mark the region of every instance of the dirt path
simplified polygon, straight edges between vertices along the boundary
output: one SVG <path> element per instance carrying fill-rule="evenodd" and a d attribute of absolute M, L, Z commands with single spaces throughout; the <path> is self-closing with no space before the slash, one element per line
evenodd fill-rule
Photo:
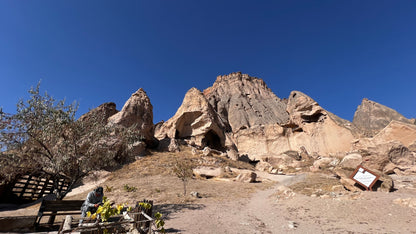
<path fill-rule="evenodd" d="M 416 209 L 410 207 L 397 204 L 393 201 L 400 199 L 416 198 L 416 189 L 403 189 L 390 193 L 374 192 L 348 193 L 331 197 L 314 197 L 298 194 L 277 200 L 276 192 L 282 184 L 287 186 L 305 178 L 301 175 L 294 177 L 284 176 L 269 178 L 281 182 L 266 190 L 257 191 L 249 199 L 241 199 L 223 203 L 205 203 L 190 209 L 182 209 L 169 215 L 165 225 L 169 233 L 190 233 L 194 234 L 225 233 L 235 234 L 240 233 L 252 234 L 281 233 L 416 233 L 416 222 L 414 218 L 416 214 Z"/>
<path fill-rule="evenodd" d="M 282 233 L 282 231 L 290 231 L 292 222 L 286 217 L 282 215 L 283 209 L 278 206 L 278 202 L 271 196 L 275 193 L 278 186 L 287 185 L 303 179 L 305 175 L 291 176 L 281 176 L 267 174 L 259 176 L 268 176 L 266 178 L 280 183 L 266 190 L 257 191 L 250 199 L 242 199 L 224 203 L 211 203 L 205 204 L 201 209 L 185 210 L 171 214 L 166 222 L 166 226 L 169 232 L 176 233 L 195 233 L 206 234 L 215 232 L 216 233 Z"/>

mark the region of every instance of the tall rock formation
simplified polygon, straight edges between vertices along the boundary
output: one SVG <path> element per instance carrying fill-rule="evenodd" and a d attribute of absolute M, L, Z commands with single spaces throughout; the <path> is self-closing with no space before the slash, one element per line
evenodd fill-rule
<path fill-rule="evenodd" d="M 202 93 L 197 88 L 191 88 L 186 94 L 182 103 L 174 116 L 157 128 L 155 133 L 155 137 L 160 140 L 169 142 L 173 139 L 179 139 L 186 140 L 190 143 L 194 144 L 197 146 L 203 147 L 208 146 L 220 150 L 224 149 L 226 140 L 225 131 L 226 127 Z"/>
<path fill-rule="evenodd" d="M 203 93 L 211 105 L 221 118 L 229 127 L 227 131 L 236 132 L 241 129 L 245 129 L 268 124 L 282 124 L 288 121 L 289 117 L 286 111 L 286 103 L 275 95 L 266 85 L 263 80 L 238 72 L 222 76 L 218 76 L 212 87 L 205 89 Z"/>
<path fill-rule="evenodd" d="M 351 123 L 328 112 L 321 107 L 312 99 L 303 93 L 295 91 L 291 93 L 289 100 L 283 100 L 279 98 L 268 88 L 263 80 L 239 73 L 233 73 L 225 76 L 219 76 L 212 87 L 204 90 L 204 94 L 216 112 L 220 115 L 222 120 L 230 127 L 226 130 L 230 132 L 240 154 L 247 155 L 252 161 L 281 154 L 290 150 L 300 151 L 302 147 L 308 152 L 323 155 L 350 150 L 350 143 L 354 138 L 355 133 Z"/>
<path fill-rule="evenodd" d="M 108 119 L 108 124 L 115 124 L 120 125 L 125 127 L 129 127 L 136 124 L 136 129 L 140 131 L 140 133 L 145 139 L 146 144 L 150 147 L 155 146 L 157 141 L 154 137 L 153 111 L 153 107 L 151 103 L 149 98 L 144 90 L 141 88 L 131 95 L 131 96 L 126 102 L 123 107 L 121 111 L 115 114 Z"/>
<path fill-rule="evenodd" d="M 357 135 L 357 129 L 348 121 L 340 118 L 324 109 L 315 101 L 304 93 L 297 91 L 292 91 L 289 97 L 287 109 L 290 116 L 290 120 L 286 127 L 288 127 L 288 139 L 291 145 L 295 149 L 303 145 L 307 150 L 309 152 L 314 152 L 323 155 L 327 155 L 333 153 L 344 152 L 350 150 L 351 146 L 351 142 Z"/>
<path fill-rule="evenodd" d="M 388 107 L 373 101 L 363 98 L 361 105 L 358 106 L 353 119 L 353 124 L 363 131 L 364 135 L 368 137 L 374 136 L 378 132 L 384 128 L 393 120 L 400 121 L 400 122 L 412 124 L 412 121 L 406 118 L 402 115 L 396 111 Z"/>

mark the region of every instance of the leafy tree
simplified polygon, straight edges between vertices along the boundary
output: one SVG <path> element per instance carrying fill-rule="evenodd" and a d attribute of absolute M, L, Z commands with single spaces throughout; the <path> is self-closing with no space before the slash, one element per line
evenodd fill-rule
<path fill-rule="evenodd" d="M 75 102 L 69 105 L 65 105 L 65 100 L 56 100 L 46 93 L 42 96 L 39 92 L 40 82 L 36 88 L 31 88 L 29 92 L 31 96 L 27 101 L 20 100 L 17 105 L 17 111 L 15 115 L 4 113 L 0 108 L 0 179 L 3 184 L 10 181 L 20 175 L 30 173 L 41 173 L 55 181 L 54 188 L 58 188 L 58 179 L 63 178 L 69 181 L 69 190 L 86 175 L 91 171 L 111 167 L 126 161 L 128 157 L 128 145 L 140 138 L 134 127 L 128 128 L 107 125 L 105 119 L 97 113 L 92 113 L 89 117 L 82 120 L 76 120 L 75 115 L 79 105 Z M 58 199 L 62 199 L 68 192 L 57 194 Z"/>

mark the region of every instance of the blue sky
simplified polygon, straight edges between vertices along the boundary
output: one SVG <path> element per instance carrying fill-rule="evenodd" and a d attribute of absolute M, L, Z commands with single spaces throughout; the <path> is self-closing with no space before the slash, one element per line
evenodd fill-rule
<path fill-rule="evenodd" d="M 77 1 L 27 1 L 1 0 L 0 5 L 0 106 L 7 112 L 15 113 L 17 100 L 27 97 L 27 91 L 41 79 L 41 89 L 58 99 L 66 98 L 69 103 L 75 100 L 80 104 L 78 116 L 105 102 L 115 102 L 119 111 L 132 93 L 142 87 L 148 94 L 154 108 L 154 123 L 169 119 L 179 107 L 187 90 L 193 87 L 202 90 L 212 85 L 218 75 L 239 71 L 263 79 L 278 97 L 287 98 L 291 90 L 299 90 L 310 96 L 326 109 L 345 119 L 352 120 L 355 110 L 364 97 L 397 110 L 408 118 L 416 118 L 416 1 L 242 1 L 153 0 L 149 1 Z"/>

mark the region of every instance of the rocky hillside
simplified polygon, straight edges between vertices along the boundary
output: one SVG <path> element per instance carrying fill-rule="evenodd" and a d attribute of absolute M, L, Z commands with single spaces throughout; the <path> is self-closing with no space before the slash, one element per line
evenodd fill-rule
<path fill-rule="evenodd" d="M 292 91 L 288 98 L 281 99 L 273 93 L 261 79 L 237 72 L 217 77 L 212 86 L 202 91 L 192 88 L 186 93 L 183 102 L 173 117 L 154 126 L 152 108 L 150 101 L 143 89 L 139 89 L 126 103 L 121 111 L 117 112 L 113 104 L 106 104 L 97 108 L 106 115 L 113 113 L 108 119 L 109 124 L 118 124 L 124 126 L 136 125 L 138 130 L 145 136 L 147 147 L 156 147 L 163 151 L 178 151 L 181 145 L 191 146 L 194 152 L 205 149 L 203 154 L 208 154 L 211 150 L 235 160 L 245 160 L 260 161 L 269 168 L 284 167 L 305 167 L 304 160 L 314 160 L 313 170 L 321 167 L 321 162 L 327 164 L 333 159 L 341 159 L 352 151 L 360 153 L 360 162 L 373 166 L 381 171 L 416 170 L 413 166 L 416 156 L 414 150 L 416 143 L 416 121 L 407 119 L 392 109 L 364 98 L 355 114 L 353 122 L 342 119 L 323 108 L 310 97 L 300 91 Z M 390 151 L 403 149 L 407 152 L 405 161 L 409 164 L 406 168 L 401 161 L 388 156 Z M 326 158 L 322 162 L 319 158 Z"/>

